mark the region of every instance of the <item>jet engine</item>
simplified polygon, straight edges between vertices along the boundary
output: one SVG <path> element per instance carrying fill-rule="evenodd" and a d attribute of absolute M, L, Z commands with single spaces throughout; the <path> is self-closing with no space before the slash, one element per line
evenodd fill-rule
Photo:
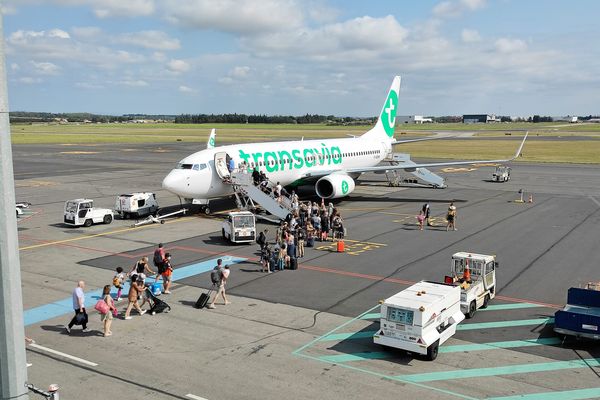
<path fill-rule="evenodd" d="M 330 199 L 342 197 L 349 195 L 355 188 L 355 183 L 351 176 L 344 173 L 334 173 L 323 177 L 318 180 L 315 185 L 315 190 L 318 196 L 325 199 Z"/>

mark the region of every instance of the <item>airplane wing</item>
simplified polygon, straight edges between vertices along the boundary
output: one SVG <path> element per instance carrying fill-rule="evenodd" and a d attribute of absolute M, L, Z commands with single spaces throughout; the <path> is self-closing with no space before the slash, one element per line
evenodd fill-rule
<path fill-rule="evenodd" d="M 344 170 L 344 172 L 351 173 L 373 172 L 380 171 L 403 170 L 414 170 L 418 168 L 440 167 L 444 166 L 477 164 L 490 163 L 499 163 L 512 161 L 520 155 L 523 147 L 528 136 L 528 132 L 526 132 L 523 140 L 513 157 L 505 159 L 489 160 L 456 161 L 432 163 L 421 163 L 423 164 L 412 163 L 384 166 L 380 166 L 357 168 L 352 168 Z"/>
<path fill-rule="evenodd" d="M 371 167 L 367 167 L 339 169 L 314 170 L 309 172 L 302 176 L 302 178 L 317 178 L 337 172 L 355 173 L 400 170 L 404 170 L 413 171 L 419 168 L 439 167 L 457 165 L 464 165 L 490 163 L 500 163 L 512 161 L 520 155 L 528 135 L 527 131 L 522 142 L 513 157 L 505 159 L 489 160 L 452 161 L 447 162 L 427 163 L 418 164 L 411 161 L 407 162 L 401 162 L 396 165 L 383 165 Z M 423 139 L 415 139 L 418 140 L 425 140 Z"/>
<path fill-rule="evenodd" d="M 413 139 L 402 140 L 398 140 L 394 139 L 391 143 L 393 145 L 408 143 L 421 141 L 434 140 L 446 138 L 450 137 L 448 136 L 428 136 L 428 137 Z"/>

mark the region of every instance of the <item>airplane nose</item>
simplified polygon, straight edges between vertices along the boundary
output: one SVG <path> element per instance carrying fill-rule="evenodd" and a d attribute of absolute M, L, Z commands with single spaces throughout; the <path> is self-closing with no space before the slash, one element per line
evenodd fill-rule
<path fill-rule="evenodd" d="M 184 187 L 184 181 L 180 175 L 176 171 L 172 171 L 162 180 L 162 187 L 167 190 L 175 194 L 180 195 Z"/>

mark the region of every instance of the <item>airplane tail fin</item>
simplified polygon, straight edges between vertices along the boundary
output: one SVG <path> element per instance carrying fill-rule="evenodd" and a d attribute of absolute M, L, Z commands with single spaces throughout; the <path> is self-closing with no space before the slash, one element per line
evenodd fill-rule
<path fill-rule="evenodd" d="M 396 117 L 401 80 L 401 76 L 395 76 L 392 83 L 376 124 L 372 129 L 362 135 L 361 138 L 372 139 L 380 141 L 388 140 L 391 141 L 393 140 Z"/>
<path fill-rule="evenodd" d="M 207 149 L 211 149 L 215 148 L 215 144 L 216 130 L 213 128 L 211 131 L 206 147 Z"/>

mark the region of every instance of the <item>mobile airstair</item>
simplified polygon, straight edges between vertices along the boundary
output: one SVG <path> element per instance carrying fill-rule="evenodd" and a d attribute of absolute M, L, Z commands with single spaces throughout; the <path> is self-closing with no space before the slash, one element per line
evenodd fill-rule
<path fill-rule="evenodd" d="M 389 162 L 391 166 L 403 165 L 408 166 L 403 170 L 415 176 L 418 179 L 407 179 L 402 177 L 397 169 L 389 170 L 385 172 L 388 182 L 390 186 L 399 186 L 403 183 L 419 183 L 419 180 L 436 188 L 445 188 L 446 186 L 444 178 L 432 172 L 425 168 L 409 168 L 413 165 L 417 165 L 410 159 L 410 155 L 405 153 L 392 153 L 382 161 Z"/>
<path fill-rule="evenodd" d="M 262 191 L 260 187 L 254 185 L 251 174 L 244 172 L 234 172 L 230 174 L 230 181 L 234 191 L 238 208 L 242 210 L 249 210 L 254 212 L 256 217 L 277 223 L 282 220 L 286 220 L 293 211 L 291 201 L 287 196 L 283 195 L 278 199 Z M 265 211 L 272 215 L 264 215 L 257 212 L 257 204 Z M 273 193 L 274 186 L 270 181 L 268 187 L 270 192 Z"/>

